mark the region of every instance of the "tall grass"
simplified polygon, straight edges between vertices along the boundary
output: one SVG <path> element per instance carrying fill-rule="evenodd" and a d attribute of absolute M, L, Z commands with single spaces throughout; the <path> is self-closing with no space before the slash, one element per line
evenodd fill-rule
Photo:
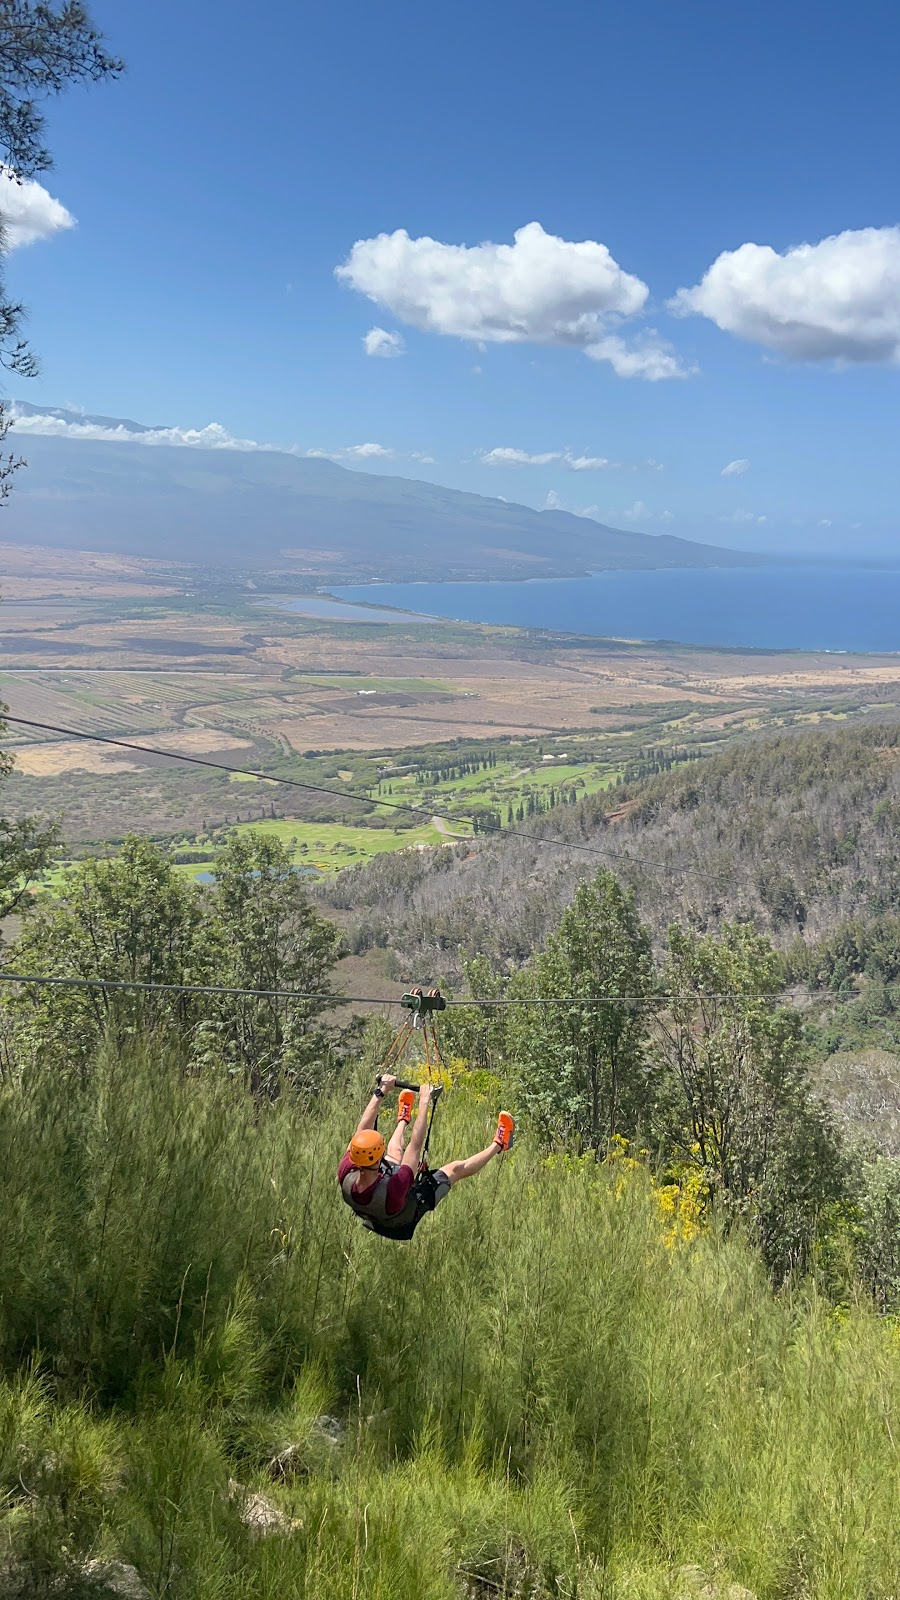
<path fill-rule="evenodd" d="M 38 1070 L 0 1084 L 0 1557 L 6 1593 L 51 1593 L 61 1571 L 74 1595 L 87 1559 L 133 1561 L 152 1594 L 185 1597 L 435 1600 L 503 1595 L 655 1600 L 733 1581 L 761 1597 L 888 1600 L 900 1580 L 900 1336 L 862 1304 L 836 1312 L 810 1284 L 774 1298 L 755 1255 L 741 1239 L 710 1232 L 672 1247 L 647 1175 L 561 1156 L 543 1161 L 525 1144 L 453 1193 L 407 1245 L 370 1236 L 341 1204 L 333 1174 L 364 1088 L 302 1104 L 288 1096 L 260 1109 L 230 1080 L 185 1075 L 177 1054 L 135 1045 L 126 1056 L 106 1048 L 85 1077 Z M 442 1109 L 435 1139 L 438 1160 L 481 1147 L 491 1122 L 485 1105 L 459 1088 Z M 242 1521 L 235 1481 L 262 1490 L 287 1518 L 283 1531 L 255 1539 Z M 326 1411 L 345 1425 L 343 1443 L 333 1444 L 315 1420 Z M 291 1445 L 292 1476 L 276 1480 L 266 1465 Z"/>

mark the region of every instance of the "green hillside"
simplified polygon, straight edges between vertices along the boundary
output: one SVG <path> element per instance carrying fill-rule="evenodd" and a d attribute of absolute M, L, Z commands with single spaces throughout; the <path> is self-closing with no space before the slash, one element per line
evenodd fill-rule
<path fill-rule="evenodd" d="M 3 1299 L 0 1464 L 6 1596 L 97 1595 L 102 1574 L 138 1576 L 148 1596 L 410 1600 L 580 1596 L 588 1600 L 891 1596 L 900 1564 L 900 1486 L 894 1442 L 900 1421 L 896 1328 L 858 1301 L 836 1309 L 812 1282 L 773 1297 L 758 1259 L 741 1237 L 695 1221 L 692 1208 L 623 1156 L 604 1163 L 544 1152 L 530 1137 L 494 1172 L 462 1189 L 402 1247 L 368 1236 L 337 1201 L 333 1169 L 365 1087 L 361 1076 L 306 1105 L 288 1094 L 261 1109 L 234 1081 L 180 1071 L 176 1054 L 104 1049 L 79 1080 L 42 1070 L 0 1086 Z M 484 1141 L 491 1103 L 475 1087 L 457 1092 L 439 1134 L 442 1153 Z"/>
<path fill-rule="evenodd" d="M 116 856 L 70 867 L 51 898 L 19 905 L 22 927 L 6 948 L 0 1015 L 0 1569 L 11 1600 L 127 1594 L 135 1600 L 353 1600 L 364 1595 L 403 1600 L 891 1600 L 900 1568 L 899 1164 L 894 998 L 900 991 L 900 933 L 893 903 L 893 728 L 755 743 L 531 816 L 529 826 L 642 852 L 638 894 L 623 879 L 638 869 L 485 836 L 340 872 L 312 901 L 277 827 L 232 830 L 217 849 L 215 886 L 200 888 L 150 840 L 127 838 Z M 396 1007 L 363 1025 L 340 1001 L 342 937 L 323 913 L 337 899 L 356 945 L 390 936 L 416 979 L 457 971 L 455 1003 L 440 1018 L 445 1084 L 431 1151 L 433 1165 L 485 1148 L 502 1105 L 518 1118 L 516 1149 L 455 1189 L 406 1244 L 371 1236 L 341 1202 L 335 1170 L 402 1014 Z M 792 837 L 791 871 L 810 908 L 806 925 L 776 916 L 758 875 Z M 9 906 L 49 843 L 22 823 L 4 833 L 2 891 Z M 685 849 L 692 821 L 703 870 L 682 884 L 649 860 Z M 715 886 L 731 858 L 739 881 L 731 899 Z M 451 942 L 464 906 L 474 925 Z M 416 1039 L 405 1071 L 423 1072 Z"/>
<path fill-rule="evenodd" d="M 541 942 L 580 882 L 606 863 L 630 886 L 658 944 L 671 920 L 711 929 L 731 918 L 748 919 L 785 948 L 801 934 L 808 944 L 828 938 L 851 918 L 875 918 L 900 902 L 900 723 L 849 726 L 745 739 L 722 751 L 633 782 L 614 786 L 526 823 L 535 840 L 483 838 L 454 859 L 395 857 L 344 874 L 322 892 L 326 900 L 350 910 L 416 970 L 432 970 L 436 947 L 443 953 L 436 978 L 460 973 L 460 960 L 480 952 L 502 961 L 521 961 Z M 554 849 L 549 840 L 572 841 L 578 850 Z"/>

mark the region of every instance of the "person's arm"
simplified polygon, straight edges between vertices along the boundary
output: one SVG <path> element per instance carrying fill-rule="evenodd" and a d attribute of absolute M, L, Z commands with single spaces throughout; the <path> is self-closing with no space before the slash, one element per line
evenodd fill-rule
<path fill-rule="evenodd" d="M 418 1170 L 427 1131 L 428 1117 L 428 1109 L 432 1091 L 431 1085 L 426 1083 L 420 1088 L 418 1111 L 416 1121 L 411 1132 L 409 1143 L 403 1157 L 400 1167 L 411 1167 L 414 1173 Z"/>
<path fill-rule="evenodd" d="M 374 1129 L 376 1125 L 382 1101 L 386 1093 L 394 1088 L 396 1081 L 395 1076 L 385 1075 L 380 1078 L 380 1094 L 377 1089 L 373 1094 L 361 1117 L 356 1129 L 356 1134 Z"/>

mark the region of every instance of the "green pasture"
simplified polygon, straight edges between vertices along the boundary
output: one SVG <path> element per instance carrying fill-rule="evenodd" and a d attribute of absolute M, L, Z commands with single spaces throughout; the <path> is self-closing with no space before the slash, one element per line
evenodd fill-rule
<path fill-rule="evenodd" d="M 522 762 L 498 761 L 495 767 L 467 774 L 459 778 L 442 779 L 424 786 L 416 783 L 414 774 L 387 780 L 396 795 L 400 789 L 419 797 L 424 794 L 435 795 L 452 795 L 458 793 L 488 793 L 499 788 L 504 779 L 510 780 L 522 766 Z M 444 764 L 443 760 L 434 762 L 436 766 Z M 426 760 L 422 768 L 429 770 Z"/>
<path fill-rule="evenodd" d="M 532 749 L 515 751 L 491 767 L 481 768 L 481 751 L 442 749 L 434 751 L 435 768 L 479 760 L 478 770 L 456 778 L 446 778 L 425 786 L 416 783 L 414 773 L 384 779 L 380 798 L 412 804 L 423 811 L 422 825 L 411 828 L 393 827 L 393 816 L 387 805 L 377 812 L 389 825 L 381 827 L 289 818 L 270 818 L 234 824 L 238 832 L 249 829 L 273 835 L 291 848 L 293 861 L 329 873 L 391 851 L 400 850 L 419 844 L 433 846 L 446 842 L 447 837 L 429 821 L 432 809 L 444 815 L 452 835 L 467 835 L 472 827 L 465 812 L 490 806 L 505 819 L 510 803 L 515 807 L 531 793 L 545 797 L 550 790 L 578 784 L 578 795 L 591 795 L 613 784 L 621 768 L 593 760 L 543 763 L 536 744 Z M 366 757 L 367 774 L 359 769 L 360 757 L 348 752 L 292 766 L 291 771 L 302 771 L 304 779 L 365 794 L 378 805 L 378 792 L 369 775 L 376 761 Z M 172 840 L 173 851 L 216 848 L 215 838 L 193 833 Z M 72 858 L 64 859 L 44 876 L 38 891 L 55 896 Z M 177 864 L 179 874 L 194 880 L 214 870 L 214 861 Z M 232 773 L 229 784 L 252 784 L 259 781 L 251 775 Z M 413 753 L 420 770 L 429 770 L 427 750 Z M 343 682 L 380 682 L 399 686 L 402 680 L 348 679 Z M 579 739 L 567 741 L 575 754 Z"/>
<path fill-rule="evenodd" d="M 556 763 L 548 763 L 535 766 L 521 780 L 522 788 L 559 788 L 564 785 L 570 785 L 582 779 L 583 787 L 582 792 L 591 793 L 604 789 L 615 779 L 618 769 L 611 769 L 594 764 L 588 765 Z"/>
<path fill-rule="evenodd" d="M 270 819 L 235 826 L 238 833 L 251 832 L 273 836 L 292 849 L 292 858 L 295 864 L 314 866 L 324 872 L 332 872 L 348 865 L 365 861 L 380 854 L 420 844 L 435 845 L 443 843 L 442 836 L 430 823 L 414 829 L 400 830 L 389 828 L 354 827 L 336 823 L 303 822 L 296 819 Z M 215 870 L 214 862 L 179 866 L 178 871 L 192 878 Z"/>
<path fill-rule="evenodd" d="M 430 822 L 413 829 L 354 827 L 336 823 L 303 822 L 297 819 L 265 819 L 235 826 L 234 831 L 240 833 L 251 831 L 274 836 L 291 848 L 293 863 L 314 867 L 325 873 L 335 872 L 346 866 L 367 861 L 380 854 L 421 844 L 431 846 L 443 844 L 447 841 Z M 42 876 L 37 892 L 54 896 L 60 891 L 65 875 L 74 864 L 72 859 L 64 859 Z M 215 860 L 175 865 L 175 869 L 181 876 L 195 880 L 215 871 Z M 175 848 L 193 848 L 195 841 L 188 845 L 180 845 Z M 197 842 L 196 849 L 207 847 Z"/>
<path fill-rule="evenodd" d="M 395 797 L 400 793 L 421 797 L 433 797 L 437 802 L 458 796 L 493 800 L 497 804 L 518 803 L 529 791 L 554 789 L 579 783 L 579 793 L 592 794 L 609 787 L 622 769 L 592 762 L 546 762 L 526 763 L 519 759 L 499 762 L 495 767 L 476 771 L 458 778 L 442 779 L 424 786 L 416 784 L 414 775 L 389 780 Z"/>

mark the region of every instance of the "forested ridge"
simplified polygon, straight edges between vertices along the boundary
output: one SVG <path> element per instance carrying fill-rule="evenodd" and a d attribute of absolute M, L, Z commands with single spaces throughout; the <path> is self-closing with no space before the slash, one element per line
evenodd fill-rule
<path fill-rule="evenodd" d="M 749 920 L 782 948 L 802 934 L 808 942 L 825 939 L 851 918 L 866 920 L 887 913 L 900 900 L 900 726 L 888 724 L 758 738 L 633 784 L 622 785 L 527 823 L 536 840 L 499 837 L 436 852 L 395 855 L 344 872 L 321 890 L 322 902 L 350 914 L 350 939 L 358 950 L 375 943 L 394 949 L 402 965 L 441 976 L 461 973 L 461 960 L 479 954 L 518 964 L 542 941 L 576 888 L 603 862 L 634 890 L 641 914 L 658 944 L 672 919 L 706 931 L 730 919 Z M 552 847 L 552 838 L 596 848 L 598 856 Z"/>

